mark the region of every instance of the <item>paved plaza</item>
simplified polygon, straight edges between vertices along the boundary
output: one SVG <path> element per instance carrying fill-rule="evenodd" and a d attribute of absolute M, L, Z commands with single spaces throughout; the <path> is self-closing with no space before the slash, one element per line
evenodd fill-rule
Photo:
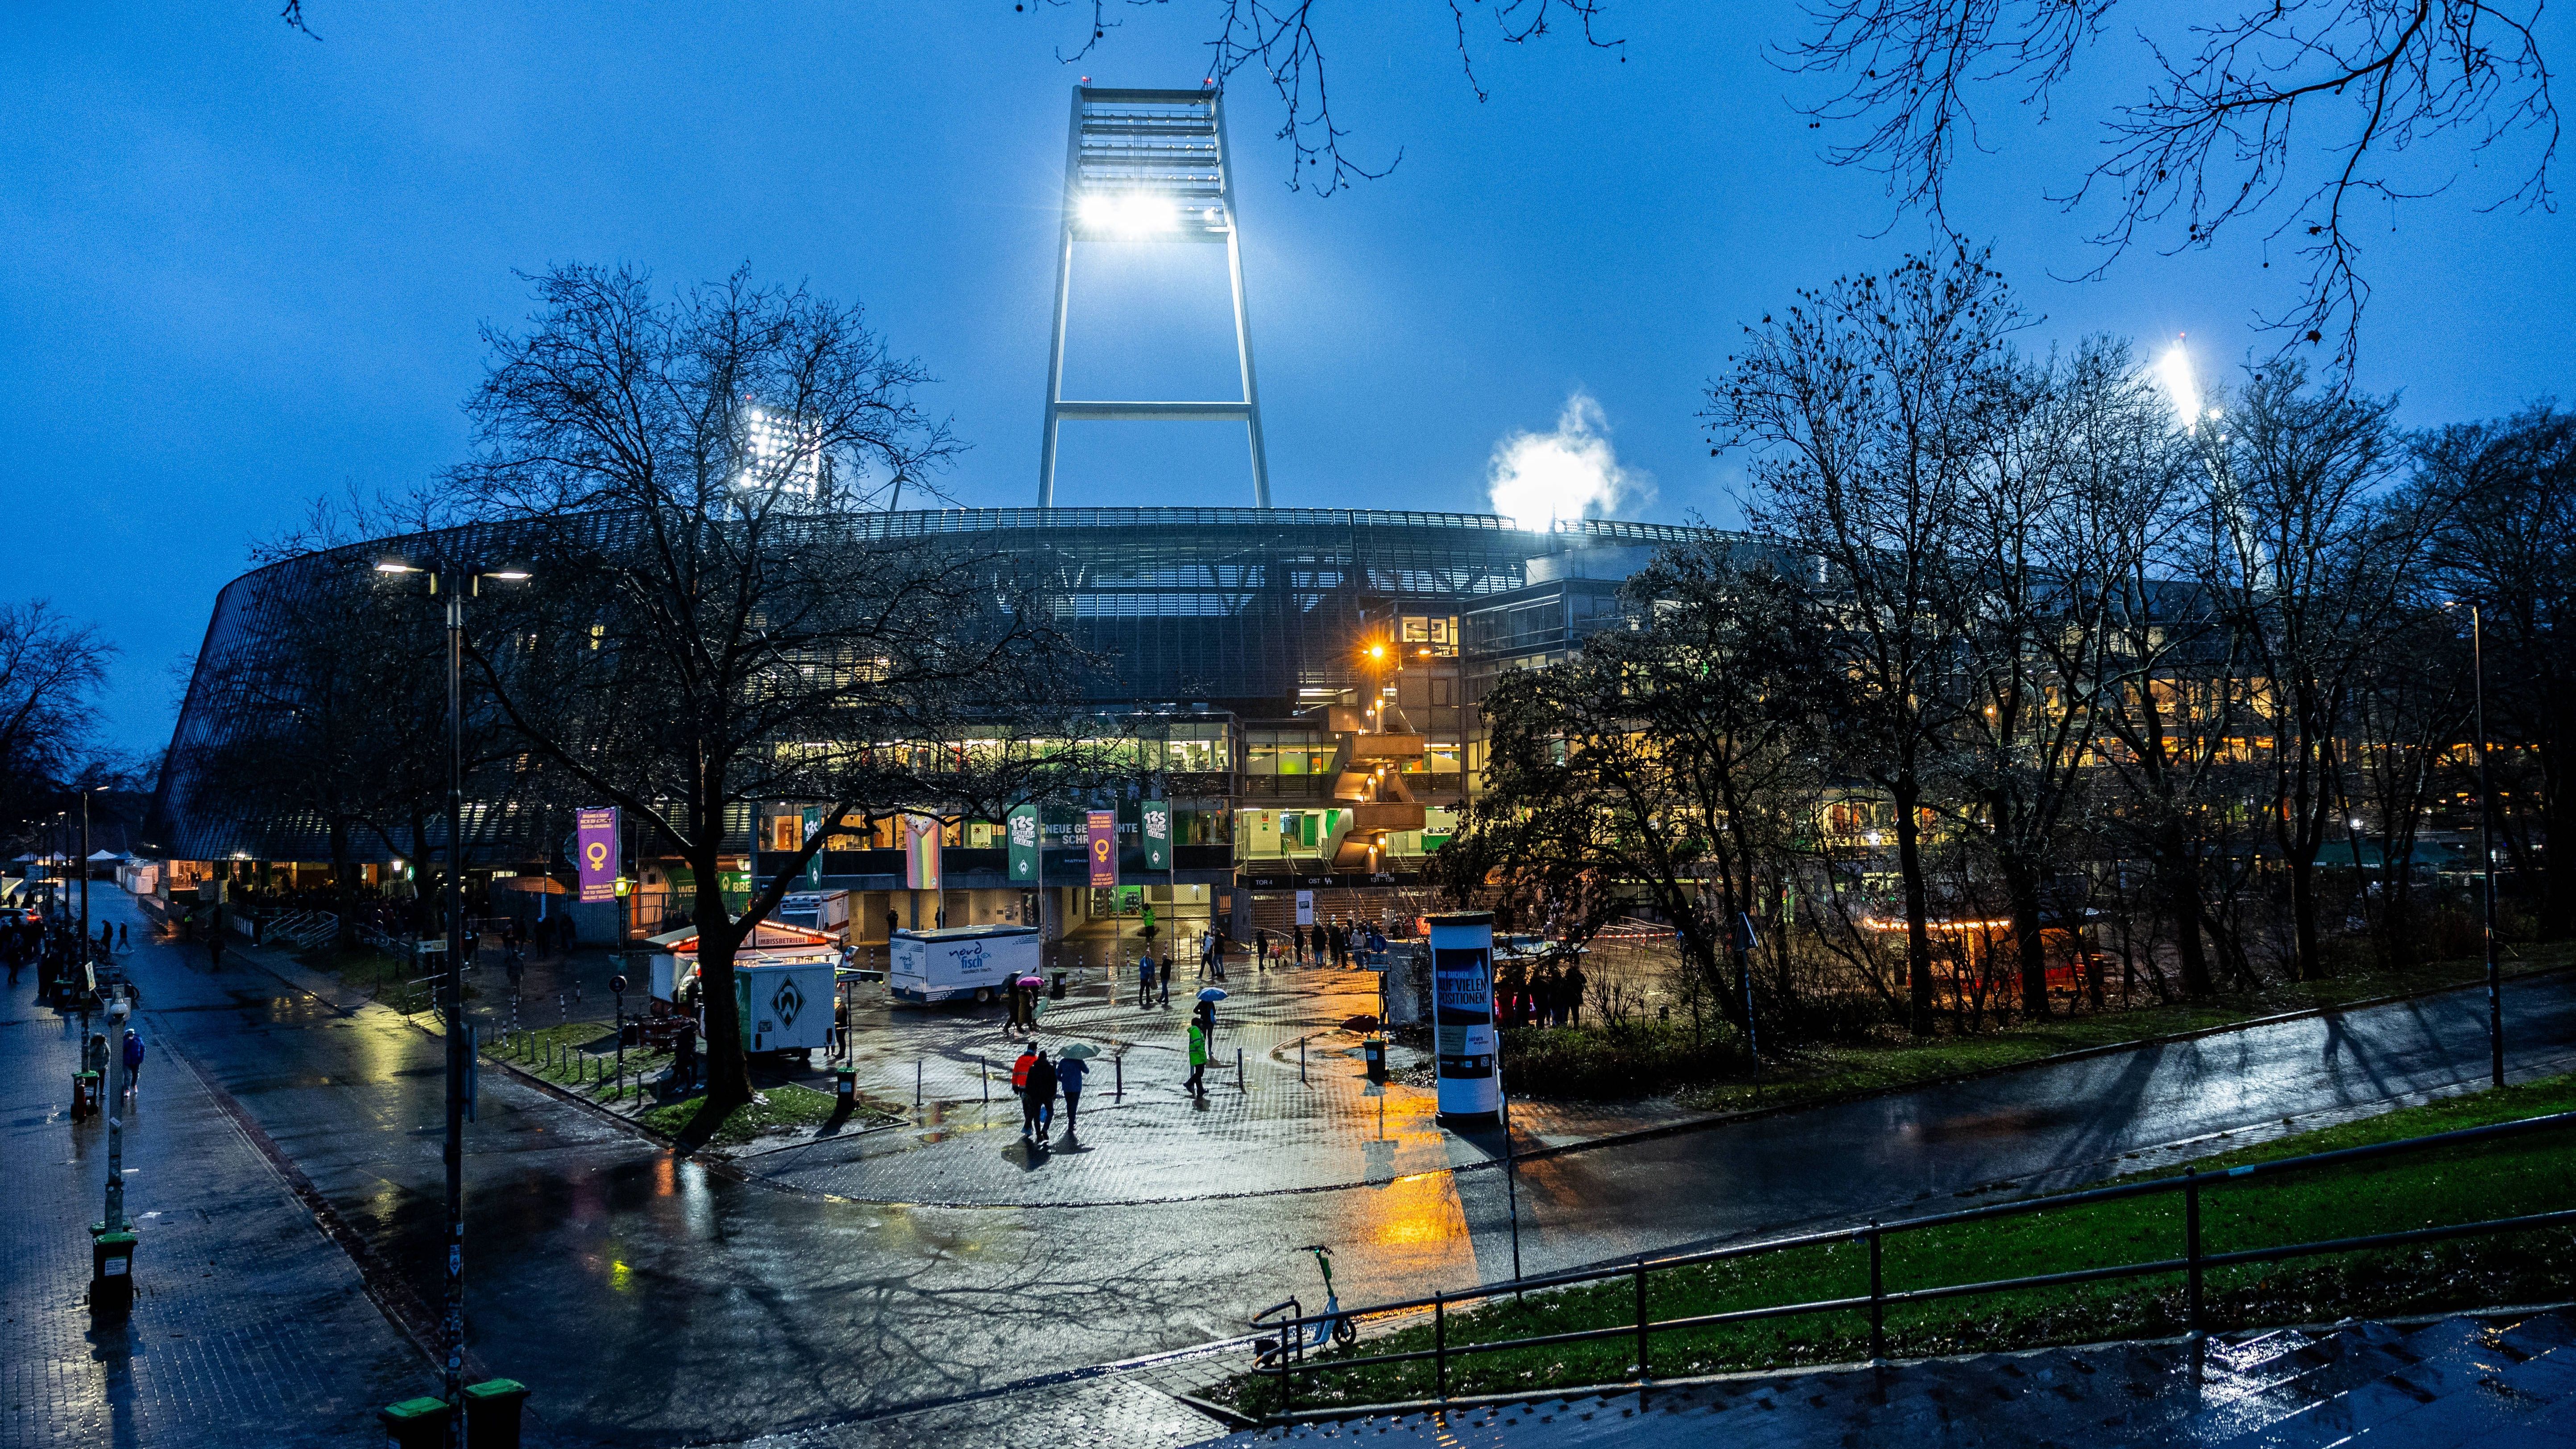
<path fill-rule="evenodd" d="M 1244 1089 L 1221 1077 L 1203 1109 L 1179 1092 L 1168 1064 L 1169 1016 L 1074 998 L 1048 1015 L 1047 1032 L 1129 1044 L 1127 1099 L 1086 1108 L 1080 1151 L 1028 1152 L 1003 1101 L 987 1113 L 955 1066 L 997 1040 L 987 1018 L 903 1009 L 863 1028 L 880 1082 L 901 1079 L 908 1054 L 951 1064 L 950 1088 L 882 1130 L 723 1158 L 680 1158 L 619 1120 L 487 1065 L 468 1146 L 469 1343 L 479 1370 L 529 1382 L 538 1443 L 902 1443 L 907 1412 L 948 1415 L 980 1441 L 1085 1443 L 1059 1414 L 1103 1425 L 1098 1442 L 1183 1443 L 1210 1427 L 1169 1396 L 1230 1370 L 1242 1351 L 1191 1352 L 1239 1336 L 1248 1314 L 1316 1286 L 1303 1244 L 1332 1244 L 1346 1302 L 1506 1279 L 1515 1253 L 1530 1273 L 2098 1178 L 2459 1089 L 2483 1075 L 2482 996 L 2471 991 L 1698 1130 L 1627 1136 L 1645 1116 L 1527 1113 L 1523 1151 L 1560 1141 L 1507 1178 L 1497 1140 L 1436 1133 L 1414 1088 L 1372 1092 L 1352 1057 L 1310 1049 L 1302 1083 L 1291 1044 L 1365 1000 L 1365 977 L 1312 971 L 1247 982 L 1237 970 L 1219 1042 L 1246 1048 Z M 24 983 L 6 1012 L 12 1202 L 7 1224 L 9 1444 L 348 1442 L 374 1406 L 434 1382 L 397 1328 L 403 1287 L 436 1282 L 440 1044 L 421 1021 L 270 951 L 234 952 L 224 968 L 145 936 L 130 901 L 102 888 L 94 914 L 138 926 L 132 966 L 152 1053 L 129 1147 L 133 1212 L 146 1218 L 135 1323 L 123 1343 L 96 1343 L 78 1306 L 99 1185 L 97 1127 L 61 1119 L 76 1042 Z M 2509 1017 L 2516 1075 L 2564 1070 L 2576 1045 L 2576 982 L 2517 987 Z M 252 1428 L 274 1413 L 296 1425 L 273 1439 Z"/>

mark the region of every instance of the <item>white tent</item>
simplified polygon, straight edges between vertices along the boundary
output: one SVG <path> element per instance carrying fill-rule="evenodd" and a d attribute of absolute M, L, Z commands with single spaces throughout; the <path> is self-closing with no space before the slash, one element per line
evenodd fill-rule
<path fill-rule="evenodd" d="M 91 854 L 87 859 L 91 864 L 121 862 L 129 857 L 117 853 L 102 849 Z"/>

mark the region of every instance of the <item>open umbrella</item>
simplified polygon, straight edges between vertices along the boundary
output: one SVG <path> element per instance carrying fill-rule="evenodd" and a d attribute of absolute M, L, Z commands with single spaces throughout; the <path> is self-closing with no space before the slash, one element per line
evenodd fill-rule
<path fill-rule="evenodd" d="M 1090 1043 L 1077 1041 L 1064 1045 L 1058 1052 L 1059 1057 L 1069 1059 L 1088 1059 L 1099 1055 L 1099 1049 Z"/>
<path fill-rule="evenodd" d="M 1033 974 L 1019 977 L 1015 984 L 1024 989 L 1032 989 L 1042 987 L 1044 983 L 1041 977 Z"/>
<path fill-rule="evenodd" d="M 1204 1002 L 1210 1002 L 1219 1001 L 1227 998 L 1228 994 L 1224 989 L 1210 986 L 1202 989 L 1197 993 L 1197 999 Z"/>

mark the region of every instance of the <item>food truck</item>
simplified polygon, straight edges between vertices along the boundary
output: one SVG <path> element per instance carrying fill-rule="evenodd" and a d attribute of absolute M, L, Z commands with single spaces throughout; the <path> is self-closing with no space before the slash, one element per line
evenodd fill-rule
<path fill-rule="evenodd" d="M 1012 925 L 979 925 L 926 930 L 897 930 L 890 942 L 889 989 L 898 998 L 926 1002 L 967 999 L 983 1002 L 1002 994 L 1011 978 L 1036 974 L 1040 968 L 1040 934 L 1036 927 Z"/>
<path fill-rule="evenodd" d="M 851 918 L 849 891 L 844 890 L 789 893 L 781 901 L 772 918 L 778 922 L 838 937 L 844 937 Z"/>
<path fill-rule="evenodd" d="M 751 1053 L 806 1052 L 829 1047 L 836 1013 L 837 975 L 844 951 L 837 939 L 820 932 L 764 921 L 738 951 L 734 964 L 736 1006 L 744 1049 Z M 693 926 L 651 937 L 649 992 L 657 1003 L 677 1004 L 698 975 L 697 931 Z M 655 1006 L 656 1020 L 668 1019 L 669 1005 Z M 648 1041 L 655 1022 L 647 1021 Z"/>

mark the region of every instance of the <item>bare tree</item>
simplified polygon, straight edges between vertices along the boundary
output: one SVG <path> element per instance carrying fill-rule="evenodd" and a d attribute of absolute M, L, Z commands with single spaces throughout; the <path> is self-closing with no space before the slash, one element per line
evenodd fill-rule
<path fill-rule="evenodd" d="M 1965 704 L 1954 637 L 1962 507 L 2009 379 L 2008 337 L 2023 321 L 2002 280 L 1980 257 L 1963 250 L 1944 260 L 1912 258 L 1887 275 L 1848 278 L 1820 291 L 1805 291 L 1779 322 L 1766 317 L 1703 413 L 1717 441 L 1750 449 L 1753 491 L 1748 516 L 1787 553 L 1817 560 L 1816 592 L 1846 616 L 1821 665 L 1856 682 L 1845 741 L 1851 756 L 1891 800 L 1907 928 L 1908 985 L 1913 1031 L 1932 1030 L 1931 942 L 1922 835 L 1932 764 Z"/>
<path fill-rule="evenodd" d="M 2576 414 L 2543 403 L 2505 419 L 2442 429 L 2418 441 L 2422 485 L 2446 500 L 2435 587 L 2456 601 L 2481 600 L 2486 643 L 2490 733 L 2535 756 L 2534 820 L 2551 849 L 2530 851 L 2530 829 L 2509 818 L 2499 822 L 2537 888 L 2538 927 L 2546 940 L 2576 934 L 2576 848 L 2560 842 L 2576 842 L 2576 476 Z"/>
<path fill-rule="evenodd" d="M 2061 196 L 2070 208 L 2100 196 L 2112 217 L 2094 239 L 2109 248 L 2103 267 L 2152 236 L 2170 251 L 2207 246 L 2234 223 L 2268 220 L 2267 241 L 2286 237 L 2309 268 L 2300 302 L 2264 321 L 2289 335 L 2286 345 L 2331 343 L 2335 370 L 2349 371 L 2369 288 L 2360 271 L 2359 212 L 2364 202 L 2390 206 L 2444 189 L 2445 181 L 2412 179 L 2398 159 L 2450 140 L 2456 157 L 2477 158 L 2512 136 L 2528 137 L 2530 155 L 2509 159 L 2497 204 L 2546 208 L 2558 125 L 2537 32 L 2539 0 L 2271 0 L 2195 26 L 2182 48 L 2148 47 L 2158 74 L 2141 98 L 2103 117 L 2108 153 Z M 1977 96 L 1995 91 L 2042 114 L 2115 18 L 2144 11 L 2112 0 L 1831 0 L 1815 8 L 1816 28 L 1787 51 L 1793 67 L 1835 77 L 1841 89 L 1810 110 L 1820 121 L 1860 126 L 1860 137 L 1829 152 L 1830 160 L 1882 169 L 1900 206 L 1926 209 L 1946 226 L 1945 197 L 1960 149 L 1980 145 Z"/>
<path fill-rule="evenodd" d="M 2363 663 L 2403 620 L 2402 604 L 2421 571 L 2437 514 L 2391 489 L 2404 453 L 2389 422 L 2390 402 L 2307 386 L 2302 368 L 2283 365 L 2257 371 L 2223 419 L 2200 430 L 2223 505 L 2238 521 L 2214 584 L 2247 644 L 2257 683 L 2249 698 L 2264 738 L 2270 777 L 2264 809 L 2290 882 L 2294 973 L 2303 980 L 2320 974 L 2318 852 L 2341 830 L 2340 755 L 2352 688 Z"/>
<path fill-rule="evenodd" d="M 99 637 L 92 625 L 73 622 L 42 599 L 0 606 L 0 826 L 19 826 L 40 810 L 80 767 L 96 723 L 97 695 L 106 682 L 106 668 L 119 651 Z"/>
<path fill-rule="evenodd" d="M 536 279 L 537 309 L 524 331 L 486 330 L 494 361 L 470 404 L 479 449 L 449 480 L 459 511 L 513 526 L 462 538 L 487 549 L 527 541 L 526 588 L 489 594 L 501 618 L 478 632 L 473 659 L 503 719 L 533 750 L 530 768 L 563 776 L 557 787 L 620 806 L 653 842 L 691 865 L 711 1071 L 706 1106 L 689 1131 L 703 1136 L 750 1095 L 732 985 L 735 953 L 831 836 L 875 815 L 976 797 L 976 775 L 1026 766 L 1036 746 L 1011 713 L 1045 697 L 1062 653 L 1004 564 L 931 536 L 903 536 L 856 507 L 945 462 L 955 444 L 910 398 L 923 370 L 889 353 L 855 310 L 736 276 L 659 298 L 636 271 L 563 265 Z M 820 801 L 824 825 L 735 911 L 720 892 L 720 871 L 760 801 Z"/>

